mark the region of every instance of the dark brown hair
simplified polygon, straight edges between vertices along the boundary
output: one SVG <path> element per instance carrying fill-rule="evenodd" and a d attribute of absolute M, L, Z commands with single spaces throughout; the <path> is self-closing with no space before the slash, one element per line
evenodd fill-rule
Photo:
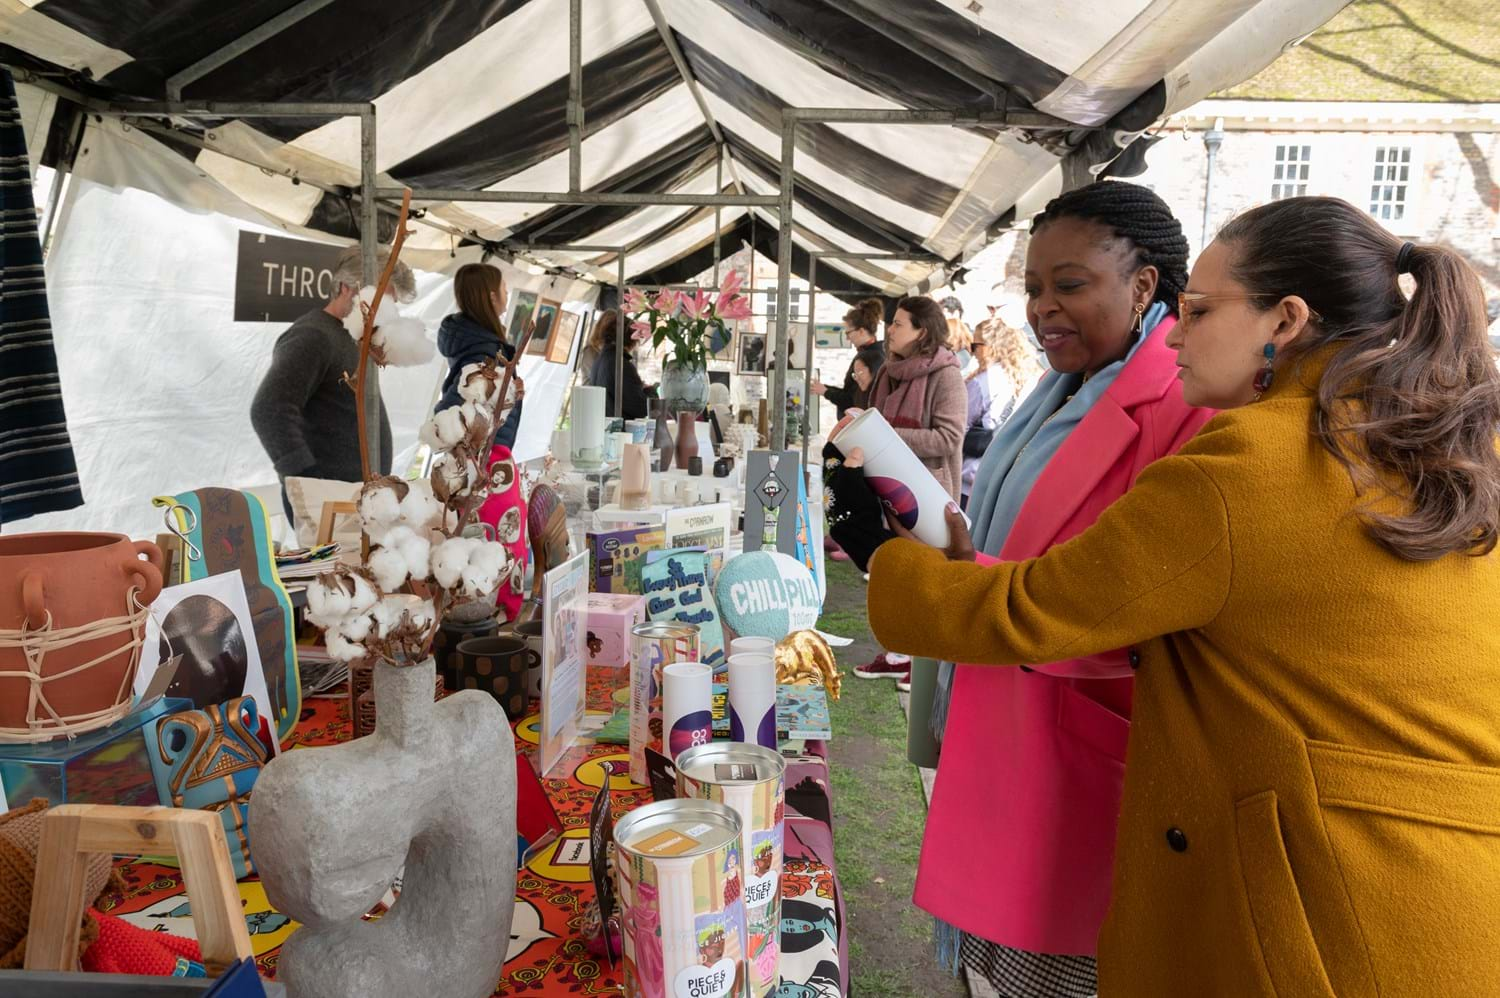
<path fill-rule="evenodd" d="M 948 345 L 949 328 L 946 317 L 940 305 L 929 296 L 909 296 L 901 299 L 897 304 L 896 308 L 907 312 L 913 324 L 922 330 L 923 334 L 917 346 L 917 352 L 926 355 L 932 355 L 940 348 Z"/>
<path fill-rule="evenodd" d="M 616 309 L 610 308 L 598 314 L 590 336 L 589 344 L 596 352 L 614 346 L 616 339 L 619 313 Z"/>
<path fill-rule="evenodd" d="M 465 264 L 456 272 L 454 282 L 454 293 L 459 312 L 488 329 L 501 339 L 505 340 L 505 329 L 492 301 L 491 294 L 500 292 L 503 286 L 503 276 L 500 270 L 492 265 L 481 263 Z"/>
<path fill-rule="evenodd" d="M 854 328 L 863 329 L 873 336 L 877 334 L 881 322 L 884 317 L 884 305 L 878 298 L 868 298 L 858 302 L 855 306 L 845 313 L 843 320 L 847 325 Z"/>
<path fill-rule="evenodd" d="M 1500 371 L 1486 332 L 1487 319 L 1481 283 L 1472 268 L 1454 251 L 1434 245 L 1405 246 L 1355 205 L 1329 197 L 1298 197 L 1264 205 L 1233 220 L 1218 235 L 1231 248 L 1233 276 L 1267 309 L 1289 296 L 1300 296 L 1315 315 L 1284 358 L 1289 365 L 1324 347 L 1333 352 L 1318 386 L 1314 430 L 1325 448 L 1347 468 L 1361 494 L 1373 497 L 1361 512 L 1375 541 L 1406 560 L 1423 561 L 1458 552 L 1476 556 L 1491 553 L 1500 537 L 1500 459 L 1495 446 L 1500 417 Z M 1373 509 L 1384 495 L 1396 498 L 1405 510 L 1392 513 Z M 1416 285 L 1409 300 L 1400 288 L 1400 271 L 1411 273 Z"/>

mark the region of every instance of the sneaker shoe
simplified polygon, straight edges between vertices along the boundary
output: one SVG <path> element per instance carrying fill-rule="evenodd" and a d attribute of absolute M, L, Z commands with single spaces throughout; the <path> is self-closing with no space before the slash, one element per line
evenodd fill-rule
<path fill-rule="evenodd" d="M 911 689 L 911 674 L 909 669 L 904 676 L 896 681 L 897 692 L 910 693 Z"/>
<path fill-rule="evenodd" d="M 863 679 L 899 679 L 909 674 L 910 662 L 893 663 L 888 660 L 885 653 L 880 653 L 872 662 L 865 665 L 856 666 L 853 672 L 856 677 Z"/>

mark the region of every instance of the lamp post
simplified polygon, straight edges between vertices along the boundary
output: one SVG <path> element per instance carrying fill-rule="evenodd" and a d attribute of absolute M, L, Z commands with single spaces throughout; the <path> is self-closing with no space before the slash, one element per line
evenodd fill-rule
<path fill-rule="evenodd" d="M 1206 150 L 1207 160 L 1201 237 L 1199 253 L 1208 245 L 1210 238 L 1210 224 L 1214 173 L 1218 152 L 1225 138 L 1224 119 L 1220 117 L 1215 119 L 1213 126 L 1203 134 L 1203 142 Z"/>

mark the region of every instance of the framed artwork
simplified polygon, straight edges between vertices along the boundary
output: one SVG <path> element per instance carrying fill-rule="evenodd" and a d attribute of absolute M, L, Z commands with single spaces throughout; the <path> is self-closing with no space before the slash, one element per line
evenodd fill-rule
<path fill-rule="evenodd" d="M 724 323 L 722 332 L 712 332 L 710 339 L 710 359 L 728 361 L 734 360 L 736 333 L 740 326 L 739 321 Z"/>
<path fill-rule="evenodd" d="M 513 306 L 510 319 L 507 324 L 507 331 L 509 342 L 514 345 L 520 342 L 526 321 L 532 317 L 538 301 L 538 296 L 535 292 L 525 291 L 517 291 L 512 294 Z"/>
<path fill-rule="evenodd" d="M 806 368 L 807 364 L 806 352 L 810 331 L 807 323 L 789 322 L 787 329 L 787 350 L 789 357 L 788 370 L 801 370 Z M 774 332 L 767 334 L 774 340 Z"/>
<path fill-rule="evenodd" d="M 545 354 L 548 362 L 566 365 L 571 357 L 573 344 L 582 325 L 581 316 L 577 313 L 561 309 L 557 314 L 551 328 L 549 337 L 546 343 Z"/>
<path fill-rule="evenodd" d="M 535 323 L 535 331 L 527 349 L 528 354 L 546 355 L 548 351 L 548 347 L 554 326 L 561 311 L 561 302 L 549 299 L 539 299 L 534 313 Z"/>
<path fill-rule="evenodd" d="M 736 370 L 741 375 L 762 375 L 766 374 L 767 356 L 767 335 L 745 331 L 740 334 Z"/>
<path fill-rule="evenodd" d="M 844 328 L 842 323 L 818 323 L 815 328 L 815 348 L 843 348 L 849 346 L 848 341 L 844 334 Z"/>

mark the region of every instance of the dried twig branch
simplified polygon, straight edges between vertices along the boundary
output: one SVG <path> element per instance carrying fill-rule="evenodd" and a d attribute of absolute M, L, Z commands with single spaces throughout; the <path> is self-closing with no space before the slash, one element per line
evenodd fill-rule
<path fill-rule="evenodd" d="M 367 375 L 372 346 L 372 340 L 379 306 L 390 282 L 408 231 L 406 227 L 411 197 L 410 188 L 403 191 L 403 197 L 390 254 L 375 290 L 373 298 L 364 314 L 364 324 L 360 342 L 360 353 L 355 385 L 358 436 L 363 480 L 369 482 L 375 473 L 369 463 L 368 432 L 365 405 Z M 356 306 L 364 308 L 363 304 L 356 294 Z"/>

